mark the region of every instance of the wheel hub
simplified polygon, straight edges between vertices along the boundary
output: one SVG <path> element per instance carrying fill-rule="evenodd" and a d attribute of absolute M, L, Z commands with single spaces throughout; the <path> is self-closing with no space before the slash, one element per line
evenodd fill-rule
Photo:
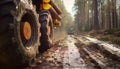
<path fill-rule="evenodd" d="M 23 30 L 23 34 L 25 39 L 28 40 L 31 38 L 32 31 L 30 23 L 26 21 L 25 23 L 24 21 Z"/>

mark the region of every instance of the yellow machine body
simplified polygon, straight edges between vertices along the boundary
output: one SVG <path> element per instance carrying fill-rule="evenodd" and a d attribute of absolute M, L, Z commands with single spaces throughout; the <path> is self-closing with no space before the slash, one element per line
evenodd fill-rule
<path fill-rule="evenodd" d="M 43 0 L 43 9 L 45 10 L 49 10 L 51 7 L 50 3 L 49 5 L 50 1 L 51 0 Z"/>

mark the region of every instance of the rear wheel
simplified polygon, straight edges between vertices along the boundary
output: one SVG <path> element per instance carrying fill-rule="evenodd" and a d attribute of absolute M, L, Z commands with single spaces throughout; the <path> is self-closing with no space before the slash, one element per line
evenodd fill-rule
<path fill-rule="evenodd" d="M 30 0 L 26 1 L 22 0 L 18 1 L 20 0 L 14 0 L 14 3 L 13 0 L 3 0 L 1 1 L 0 2 L 0 10 L 1 8 L 0 15 L 1 22 L 0 29 L 0 63 L 2 63 L 8 65 L 28 65 L 35 57 L 38 52 L 38 46 L 40 45 L 39 40 L 40 35 L 39 31 L 40 25 L 38 20 L 38 16 L 36 12 L 34 7 L 33 6 L 31 1 Z"/>
<path fill-rule="evenodd" d="M 41 29 L 40 27 L 41 35 L 40 39 L 41 45 L 39 49 L 40 52 L 43 52 L 50 48 L 51 44 L 52 44 L 53 30 L 53 25 L 51 15 L 49 11 L 42 11 L 40 14 L 40 20 L 39 18 L 41 25 Z"/>

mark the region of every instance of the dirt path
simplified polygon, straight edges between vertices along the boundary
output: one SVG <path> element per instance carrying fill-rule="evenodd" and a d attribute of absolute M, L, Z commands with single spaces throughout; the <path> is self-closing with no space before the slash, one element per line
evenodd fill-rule
<path fill-rule="evenodd" d="M 64 40 L 63 40 L 58 43 L 56 43 L 56 45 L 52 48 L 50 49 L 42 55 L 41 59 L 43 63 L 41 64 L 39 64 L 41 65 L 34 68 L 36 69 L 40 69 L 38 68 L 45 69 L 43 68 L 47 69 L 51 69 L 49 68 L 54 69 L 64 69 L 68 68 L 69 69 L 74 68 L 72 69 L 77 68 L 86 69 L 86 66 L 84 61 L 80 56 L 79 50 L 75 44 L 76 42 L 76 40 L 70 36 L 69 36 Z M 44 65 L 45 63 L 45 67 Z M 47 63 L 49 64 L 46 64 Z"/>
<path fill-rule="evenodd" d="M 101 45 L 99 41 L 93 41 L 93 39 L 91 38 L 86 37 L 88 38 L 86 38 L 82 36 L 76 37 L 78 36 L 68 35 L 65 39 L 61 40 L 58 42 L 56 42 L 54 46 L 44 53 L 40 55 L 36 58 L 35 63 L 34 63 L 30 66 L 25 68 L 21 67 L 22 68 L 15 68 L 18 69 L 120 69 L 120 59 L 118 55 L 114 54 L 113 54 L 109 51 L 101 46 L 99 45 Z M 108 47 L 107 45 L 106 47 Z"/>

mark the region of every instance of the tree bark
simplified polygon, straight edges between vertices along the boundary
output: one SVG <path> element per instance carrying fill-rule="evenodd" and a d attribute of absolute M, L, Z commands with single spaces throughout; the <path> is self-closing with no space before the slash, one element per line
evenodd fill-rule
<path fill-rule="evenodd" d="M 94 24 L 93 29 L 95 30 L 99 30 L 99 26 L 98 17 L 98 8 L 97 10 L 98 6 L 98 0 L 93 0 L 94 4 Z"/>

